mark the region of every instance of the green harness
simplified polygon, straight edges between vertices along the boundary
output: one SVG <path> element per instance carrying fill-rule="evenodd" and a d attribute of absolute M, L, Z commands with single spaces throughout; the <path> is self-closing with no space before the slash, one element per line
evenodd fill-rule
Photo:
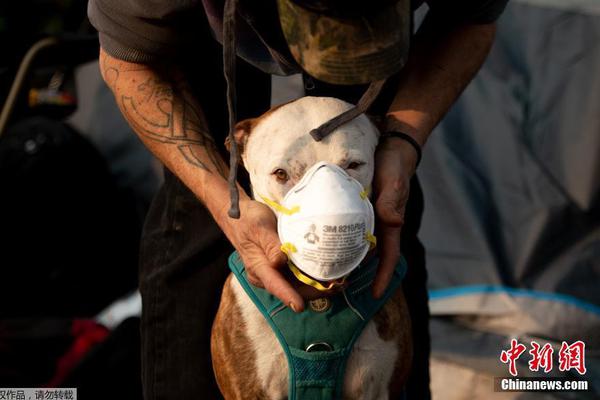
<path fill-rule="evenodd" d="M 349 285 L 340 293 L 326 299 L 311 302 L 304 312 L 297 314 L 292 311 L 278 299 L 263 289 L 255 287 L 248 282 L 245 269 L 237 252 L 229 256 L 229 266 L 243 288 L 270 325 L 286 355 L 289 369 L 289 400 L 328 400 L 341 398 L 346 362 L 354 344 L 369 321 L 395 291 L 401 283 L 407 268 L 406 262 L 403 257 L 396 266 L 392 279 L 383 297 L 378 300 L 373 299 L 370 288 L 375 275 L 378 259 L 372 258 L 369 262 L 353 271 L 348 278 Z"/>

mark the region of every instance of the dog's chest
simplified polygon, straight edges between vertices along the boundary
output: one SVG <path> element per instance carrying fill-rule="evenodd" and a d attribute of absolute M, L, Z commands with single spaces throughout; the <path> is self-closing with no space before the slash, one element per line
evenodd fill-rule
<path fill-rule="evenodd" d="M 395 340 L 384 341 L 379 335 L 374 321 L 370 321 L 353 347 L 347 362 L 347 366 L 343 386 L 344 399 L 381 398 L 387 398 L 389 385 L 393 372 L 393 366 L 398 356 L 398 349 Z M 269 399 L 286 399 L 288 394 L 288 367 L 286 357 L 274 333 L 266 321 L 246 294 L 237 280 L 233 279 L 230 282 L 235 298 L 235 302 L 240 309 L 247 335 L 253 355 L 256 373 L 260 386 Z"/>

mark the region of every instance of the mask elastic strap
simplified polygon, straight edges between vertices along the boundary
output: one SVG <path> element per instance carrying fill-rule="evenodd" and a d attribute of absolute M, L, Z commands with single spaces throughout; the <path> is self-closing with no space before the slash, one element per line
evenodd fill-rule
<path fill-rule="evenodd" d="M 327 286 L 325 286 L 320 282 L 315 280 L 304 274 L 290 261 L 288 261 L 288 266 L 297 279 L 303 283 L 313 287 L 320 291 L 327 291 L 344 284 L 346 277 L 343 277 L 340 282 L 337 280 L 329 282 Z"/>
<path fill-rule="evenodd" d="M 344 276 L 340 281 L 337 280 L 329 282 L 327 286 L 302 273 L 289 259 L 290 253 L 296 252 L 297 250 L 295 246 L 291 243 L 287 242 L 281 245 L 281 249 L 288 257 L 288 266 L 296 278 L 300 281 L 305 284 L 313 287 L 320 291 L 327 291 L 332 289 L 337 286 L 343 285 L 346 279 Z"/>
<path fill-rule="evenodd" d="M 292 215 L 300 211 L 300 206 L 296 205 L 291 208 L 287 208 L 280 204 L 264 196 L 260 195 L 261 199 L 268 205 L 280 213 L 288 216 Z"/>
<path fill-rule="evenodd" d="M 376 247 L 377 241 L 376 236 L 370 233 L 371 232 L 366 232 L 365 238 L 369 243 L 370 248 L 371 250 Z"/>
<path fill-rule="evenodd" d="M 367 231 L 365 235 L 365 240 L 370 243 L 369 244 L 369 249 L 371 250 L 375 248 L 377 243 L 376 236 Z M 370 185 L 368 187 L 362 190 L 359 194 L 362 200 L 367 200 L 369 196 L 371 189 Z"/>
<path fill-rule="evenodd" d="M 366 187 L 368 188 L 363 189 L 359 194 L 362 200 L 366 200 L 369 196 L 370 192 L 370 187 Z"/>
<path fill-rule="evenodd" d="M 237 185 L 238 153 L 238 147 L 234 137 L 234 131 L 237 117 L 236 114 L 236 92 L 235 83 L 236 61 L 236 37 L 235 33 L 236 23 L 236 10 L 237 0 L 226 0 L 224 8 L 223 43 L 223 62 L 224 74 L 227 86 L 227 101 L 229 121 L 229 129 L 230 155 L 229 164 L 230 168 L 228 182 L 230 197 L 230 208 L 228 212 L 229 217 L 236 219 L 240 219 L 239 198 L 239 193 Z"/>
<path fill-rule="evenodd" d="M 372 82 L 360 99 L 356 106 L 344 112 L 324 123 L 317 128 L 310 131 L 310 134 L 317 143 L 323 139 L 339 127 L 357 117 L 361 114 L 368 110 L 368 109 L 379 95 L 386 81 L 385 79 Z"/>

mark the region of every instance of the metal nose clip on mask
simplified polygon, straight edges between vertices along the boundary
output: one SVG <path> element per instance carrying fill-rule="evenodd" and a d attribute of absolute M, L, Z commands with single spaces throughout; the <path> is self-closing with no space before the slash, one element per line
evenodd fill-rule
<path fill-rule="evenodd" d="M 368 197 L 368 193 L 359 182 L 350 176 L 339 166 L 323 162 L 319 162 L 309 169 L 298 183 L 289 191 L 280 205 L 263 197 L 278 215 L 278 232 L 282 245 L 282 249 L 288 256 L 291 268 L 299 280 L 323 290 L 330 289 L 309 278 L 323 281 L 332 281 L 346 276 L 360 264 L 371 246 L 375 246 L 374 227 L 374 211 Z"/>

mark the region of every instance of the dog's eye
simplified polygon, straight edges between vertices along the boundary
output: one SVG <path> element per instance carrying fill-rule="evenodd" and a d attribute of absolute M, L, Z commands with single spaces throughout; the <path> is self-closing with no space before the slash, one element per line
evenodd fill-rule
<path fill-rule="evenodd" d="M 364 164 L 364 162 L 351 162 L 346 168 L 346 169 L 353 170 L 358 168 Z"/>
<path fill-rule="evenodd" d="M 282 169 L 278 169 L 273 172 L 278 182 L 283 183 L 287 182 L 289 179 L 289 177 L 286 171 Z"/>

